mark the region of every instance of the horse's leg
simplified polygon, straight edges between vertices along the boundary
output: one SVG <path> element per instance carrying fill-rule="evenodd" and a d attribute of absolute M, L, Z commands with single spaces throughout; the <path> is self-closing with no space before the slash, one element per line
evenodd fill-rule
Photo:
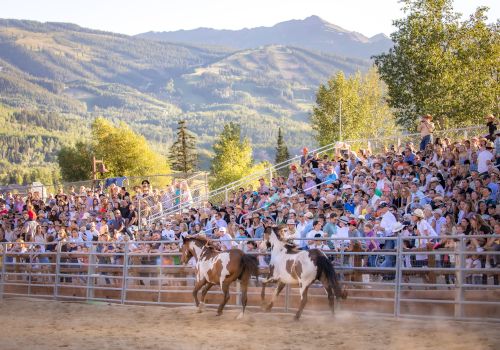
<path fill-rule="evenodd" d="M 326 291 L 328 296 L 329 306 L 332 312 L 333 313 L 334 313 L 335 299 L 334 294 L 332 288 L 329 283 L 328 279 L 323 275 L 321 279 L 321 281 L 325 290 Z"/>
<path fill-rule="evenodd" d="M 192 293 L 195 301 L 195 305 L 198 307 L 199 306 L 198 295 L 197 297 L 198 292 L 205 284 L 207 282 L 205 278 L 201 279 L 202 280 L 197 281 L 195 285 Z"/>
<path fill-rule="evenodd" d="M 222 313 L 224 307 L 230 297 L 229 293 L 229 289 L 231 281 L 230 281 L 226 279 L 222 284 L 221 288 L 223 292 L 223 300 L 221 304 L 219 305 L 217 313 L 217 316 L 220 316 Z"/>
<path fill-rule="evenodd" d="M 207 283 L 203 289 L 201 294 L 201 298 L 199 308 L 200 313 L 204 308 L 205 306 L 205 301 L 206 295 L 211 287 L 215 284 L 208 282 Z"/>
<path fill-rule="evenodd" d="M 301 300 L 301 302 L 298 310 L 295 316 L 295 320 L 298 320 L 300 317 L 305 306 L 307 302 L 307 296 L 310 283 L 308 284 L 304 284 L 300 286 Z"/>
<path fill-rule="evenodd" d="M 242 280 L 240 286 L 241 284 L 241 297 L 242 309 L 241 313 L 237 316 L 237 319 L 242 319 L 244 315 L 247 303 L 247 296 L 248 284 L 249 280 Z"/>
<path fill-rule="evenodd" d="M 286 284 L 282 282 L 278 282 L 278 284 L 277 286 L 270 302 L 266 307 L 265 311 L 270 312 L 273 306 L 276 299 L 279 295 L 285 286 Z"/>

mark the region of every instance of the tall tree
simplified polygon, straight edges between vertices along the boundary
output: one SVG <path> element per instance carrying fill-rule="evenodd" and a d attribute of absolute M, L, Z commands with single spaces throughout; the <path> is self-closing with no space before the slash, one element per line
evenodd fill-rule
<path fill-rule="evenodd" d="M 389 106 L 396 108 L 396 115 L 399 123 L 410 128 L 414 127 L 419 116 L 425 113 L 431 113 L 443 127 L 477 123 L 488 112 L 498 113 L 499 109 L 498 99 L 500 90 L 498 82 L 498 68 L 500 64 L 500 37 L 498 23 L 487 25 L 486 8 L 481 7 L 467 20 L 460 23 L 460 15 L 453 11 L 452 0 L 402 0 L 407 17 L 393 22 L 397 29 L 391 36 L 395 46 L 388 52 L 375 57 L 375 63 L 383 80 L 388 84 Z"/>
<path fill-rule="evenodd" d="M 108 171 L 107 176 L 142 176 L 148 174 L 168 174 L 170 171 L 167 161 L 164 157 L 152 150 L 143 136 L 137 134 L 133 131 L 123 122 L 116 126 L 107 120 L 100 118 L 96 118 L 92 125 L 92 143 L 79 142 L 73 147 L 65 147 L 58 153 L 58 160 L 63 179 L 67 181 L 87 179 L 91 177 L 92 161 L 93 156 L 103 160 Z"/>
<path fill-rule="evenodd" d="M 185 120 L 182 120 L 178 122 L 177 138 L 171 147 L 169 157 L 173 171 L 174 170 L 180 171 L 186 174 L 195 171 L 198 157 L 196 150 L 196 137 L 187 129 Z"/>
<path fill-rule="evenodd" d="M 212 179 L 210 182 L 211 188 L 216 188 L 237 180 L 250 173 L 252 169 L 253 162 L 252 155 L 252 148 L 248 139 L 241 137 L 241 127 L 237 124 L 231 122 L 223 126 L 223 130 L 214 144 L 213 147 L 215 155 L 211 165 L 211 171 Z"/>
<path fill-rule="evenodd" d="M 372 138 L 378 138 L 394 134 L 396 130 L 395 119 L 385 101 L 384 87 L 373 67 L 364 77 L 359 73 L 347 78 L 341 71 L 329 79 L 326 85 L 320 85 L 316 98 L 316 102 L 311 119 L 312 128 L 316 133 L 316 139 L 321 147 L 339 140 L 350 140 Z"/>
<path fill-rule="evenodd" d="M 136 133 L 129 128 L 127 124 L 121 122 L 116 126 L 104 118 L 96 118 L 92 125 L 92 134 L 94 142 L 93 149 L 97 158 L 103 159 L 107 169 L 109 170 L 108 176 L 141 176 L 147 174 L 168 174 L 170 170 L 165 158 L 152 150 L 144 137 Z"/>
<path fill-rule="evenodd" d="M 288 148 L 284 140 L 281 128 L 281 126 L 278 130 L 277 145 L 276 149 L 275 164 L 278 164 L 283 162 L 289 159 L 290 158 L 290 154 L 289 153 Z M 280 173 L 282 175 L 286 175 L 288 171 L 288 168 L 284 168 Z"/>
<path fill-rule="evenodd" d="M 73 146 L 66 146 L 62 147 L 58 154 L 58 161 L 62 178 L 66 181 L 74 181 L 85 180 L 91 178 L 93 150 L 90 144 L 82 142 L 78 142 Z"/>

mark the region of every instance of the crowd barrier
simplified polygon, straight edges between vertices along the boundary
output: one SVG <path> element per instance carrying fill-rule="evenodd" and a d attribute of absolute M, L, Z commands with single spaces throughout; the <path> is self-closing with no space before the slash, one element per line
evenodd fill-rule
<path fill-rule="evenodd" d="M 329 243 L 335 249 L 325 249 L 349 295 L 347 299 L 338 302 L 341 309 L 359 313 L 371 313 L 404 317 L 445 318 L 500 321 L 500 288 L 498 282 L 500 266 L 493 262 L 500 259 L 500 252 L 495 250 L 473 251 L 466 249 L 471 239 L 491 236 L 444 236 L 440 238 L 455 241 L 454 248 L 434 249 L 434 243 L 418 244 L 419 248 L 404 248 L 410 240 L 429 240 L 429 237 L 343 238 L 314 239 L 318 242 Z M 0 243 L 1 262 L 0 289 L 0 298 L 23 296 L 61 300 L 101 301 L 126 304 L 193 305 L 191 293 L 195 278 L 193 265 L 181 265 L 177 242 L 164 241 L 146 242 L 125 241 L 117 243 L 105 243 L 109 252 L 104 249 L 102 242 L 89 242 L 70 252 L 66 251 L 70 243 L 62 241 L 54 245 L 45 244 L 45 253 L 40 243 Z M 299 293 L 296 287 L 287 286 L 275 304 L 277 309 L 287 312 L 295 310 L 299 303 Z M 318 283 L 309 288 L 309 301 L 306 310 L 329 310 L 325 290 Z M 260 282 L 253 277 L 249 290 L 249 307 L 260 308 Z M 365 251 L 368 240 L 395 241 L 396 249 Z M 265 265 L 269 252 L 262 252 L 257 249 L 247 252 L 259 256 L 261 278 L 268 274 L 268 269 Z M 231 288 L 231 298 L 227 307 L 237 307 L 240 302 L 239 284 L 235 283 Z M 207 305 L 216 305 L 220 299 L 222 293 L 215 286 L 207 298 Z M 233 240 L 241 248 L 246 248 L 248 241 L 257 239 Z M 271 297 L 272 291 L 268 286 L 267 299 Z M 482 264 L 472 263 L 470 259 L 479 260 Z M 392 256 L 392 263 L 383 262 Z"/>

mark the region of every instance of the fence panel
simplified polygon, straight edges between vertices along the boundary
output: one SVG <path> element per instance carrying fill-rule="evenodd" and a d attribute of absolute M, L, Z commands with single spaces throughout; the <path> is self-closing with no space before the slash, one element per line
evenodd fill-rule
<path fill-rule="evenodd" d="M 339 238 L 313 239 L 318 242 L 333 243 L 324 252 L 332 262 L 342 282 L 348 289 L 348 298 L 339 302 L 342 308 L 353 312 L 392 315 L 399 317 L 438 317 L 464 319 L 500 320 L 500 288 L 498 281 L 500 274 L 500 266 L 496 265 L 481 267 L 471 266 L 471 259 L 486 261 L 498 260 L 500 252 L 491 250 L 479 251 L 466 250 L 467 242 L 477 236 L 446 236 L 440 238 L 456 240 L 457 244 L 453 250 L 449 248 L 434 250 L 432 244 L 418 244 L 419 248 L 407 248 L 406 241 L 428 239 L 428 237 L 395 237 L 375 238 L 382 242 L 392 240 L 396 242 L 394 249 L 379 249 L 368 251 L 365 243 L 374 238 Z M 181 265 L 177 246 L 178 242 L 87 242 L 76 248 L 66 242 L 41 250 L 38 243 L 0 243 L 1 255 L 0 297 L 21 296 L 32 296 L 65 300 L 91 300 L 130 304 L 192 305 L 192 290 L 195 280 L 193 264 Z M 288 286 L 275 304 L 277 310 L 294 311 L 298 306 L 300 297 L 296 286 Z M 323 286 L 316 282 L 310 289 L 307 310 L 328 310 L 328 304 Z M 260 283 L 252 278 L 248 294 L 249 308 L 260 308 Z M 227 307 L 238 307 L 241 299 L 239 284 L 234 284 L 231 288 L 231 297 Z M 220 289 L 214 287 L 207 296 L 207 306 L 214 306 L 221 300 Z M 266 257 L 269 253 L 256 250 L 247 253 L 259 256 L 261 275 L 267 274 Z M 250 239 L 236 241 L 240 248 L 244 248 Z"/>

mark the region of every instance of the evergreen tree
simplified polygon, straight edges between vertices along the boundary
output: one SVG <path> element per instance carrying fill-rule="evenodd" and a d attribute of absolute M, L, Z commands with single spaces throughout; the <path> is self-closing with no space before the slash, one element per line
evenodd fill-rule
<path fill-rule="evenodd" d="M 169 157 L 171 164 L 173 170 L 180 171 L 185 174 L 195 171 L 198 157 L 196 151 L 196 140 L 194 135 L 188 131 L 185 120 L 182 120 L 178 122 L 177 138 L 171 147 Z"/>
<path fill-rule="evenodd" d="M 213 147 L 215 155 L 211 165 L 211 171 L 212 179 L 210 182 L 211 188 L 217 188 L 234 181 L 238 180 L 251 172 L 253 163 L 252 154 L 252 148 L 248 139 L 241 137 L 241 129 L 239 125 L 231 122 L 223 126 L 223 130 L 214 144 Z"/>
<path fill-rule="evenodd" d="M 485 114 L 492 112 L 497 115 L 499 111 L 498 96 L 499 91 L 498 76 L 500 46 L 499 21 L 488 26 L 486 14 L 487 8 L 481 7 L 466 21 L 461 22 L 459 14 L 453 11 L 453 0 L 402 0 L 407 17 L 393 22 L 397 30 L 390 35 L 395 45 L 389 52 L 373 57 L 382 78 L 388 86 L 389 105 L 396 109 L 396 115 L 399 123 L 409 128 L 415 127 L 420 115 L 431 113 L 442 127 L 475 124 L 483 120 Z"/>
<path fill-rule="evenodd" d="M 283 137 L 281 127 L 278 130 L 277 146 L 276 149 L 275 164 L 278 164 L 283 162 L 289 159 L 290 157 L 288 149 Z M 279 171 L 280 175 L 284 176 L 288 174 L 288 168 L 284 168 Z"/>

